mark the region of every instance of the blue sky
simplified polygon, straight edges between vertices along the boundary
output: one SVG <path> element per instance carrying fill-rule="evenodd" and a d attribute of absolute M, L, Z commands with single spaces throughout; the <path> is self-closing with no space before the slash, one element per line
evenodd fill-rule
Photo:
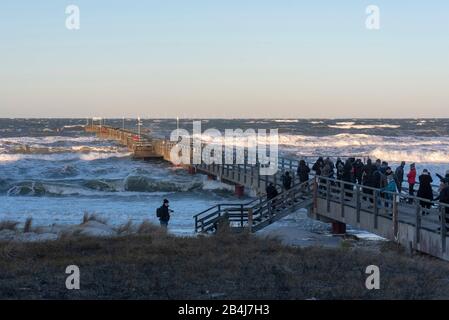
<path fill-rule="evenodd" d="M 194 1 L 44 0 L 15 0 L 0 2 L 0 117 L 81 117 L 94 116 L 113 117 L 130 116 L 157 117 L 271 117 L 275 118 L 320 117 L 344 118 L 357 117 L 449 117 L 449 3 L 445 1 L 340 1 L 322 0 L 312 1 L 262 0 Z M 65 7 L 70 4 L 78 5 L 81 12 L 81 31 L 70 31 L 65 28 Z M 367 5 L 378 5 L 381 11 L 381 31 L 369 31 L 365 27 Z"/>

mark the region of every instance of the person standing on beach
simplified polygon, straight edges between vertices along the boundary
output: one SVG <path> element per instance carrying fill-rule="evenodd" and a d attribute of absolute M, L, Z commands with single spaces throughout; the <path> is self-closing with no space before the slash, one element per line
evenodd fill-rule
<path fill-rule="evenodd" d="M 414 186 L 416 183 L 416 177 L 417 173 L 416 172 L 415 163 L 412 163 L 410 166 L 410 170 L 408 174 L 407 175 L 409 187 L 409 194 L 410 196 L 414 196 Z M 409 198 L 409 203 L 413 203 L 413 199 Z"/>
<path fill-rule="evenodd" d="M 397 186 L 398 192 L 401 193 L 402 191 L 402 186 L 404 178 L 404 173 L 405 161 L 402 161 L 400 166 L 396 168 L 395 173 L 395 179 Z"/>
<path fill-rule="evenodd" d="M 168 223 L 170 219 L 170 212 L 173 212 L 173 210 L 170 210 L 169 207 L 169 200 L 165 199 L 164 199 L 161 207 L 157 209 L 157 217 L 159 218 L 161 227 L 166 228 L 168 227 Z"/>

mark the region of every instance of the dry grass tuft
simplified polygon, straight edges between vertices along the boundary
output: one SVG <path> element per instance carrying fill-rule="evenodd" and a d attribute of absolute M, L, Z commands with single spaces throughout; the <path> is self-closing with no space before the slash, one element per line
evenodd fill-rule
<path fill-rule="evenodd" d="M 116 228 L 117 233 L 120 235 L 129 235 L 133 233 L 133 225 L 131 220 L 127 220 L 129 221 L 127 223 L 120 226 Z"/>
<path fill-rule="evenodd" d="M 82 224 L 85 224 L 90 221 L 95 221 L 103 224 L 107 224 L 107 219 L 98 216 L 98 214 L 93 213 L 91 214 L 87 212 L 85 212 L 83 218 Z"/>
<path fill-rule="evenodd" d="M 28 217 L 25 222 L 23 231 L 24 233 L 28 233 L 32 231 L 32 218 L 30 217 Z"/>
<path fill-rule="evenodd" d="M 137 233 L 141 235 L 147 235 L 151 234 L 160 233 L 161 232 L 161 228 L 155 225 L 149 221 L 148 220 L 144 220 L 139 226 L 137 230 Z"/>
<path fill-rule="evenodd" d="M 7 221 L 4 221 L 0 222 L 0 231 L 5 230 L 17 231 L 17 227 L 19 224 L 18 222 L 6 220 Z"/>

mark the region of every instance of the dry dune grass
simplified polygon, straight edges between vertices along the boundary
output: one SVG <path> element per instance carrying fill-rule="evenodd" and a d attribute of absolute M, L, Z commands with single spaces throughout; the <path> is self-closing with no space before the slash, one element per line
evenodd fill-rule
<path fill-rule="evenodd" d="M 18 222 L 12 221 L 6 220 L 8 221 L 1 221 L 0 224 L 0 231 L 5 230 L 7 230 L 16 231 L 19 224 Z"/>
<path fill-rule="evenodd" d="M 107 224 L 107 219 L 100 217 L 98 214 L 94 213 L 85 212 L 83 218 L 82 224 L 85 224 L 90 221 L 96 221 L 103 224 Z"/>
<path fill-rule="evenodd" d="M 217 297 L 229 299 L 424 299 L 449 298 L 448 280 L 449 268 L 448 263 L 425 257 L 408 257 L 393 251 L 378 253 L 352 248 L 326 249 L 322 248 L 296 248 L 283 246 L 279 241 L 256 238 L 248 234 L 235 235 L 222 230 L 218 235 L 183 238 L 170 236 L 149 222 L 145 222 L 138 227 L 138 234 L 106 239 L 79 237 L 67 237 L 57 241 L 42 243 L 0 243 L 0 298 L 89 299 L 209 299 Z M 69 291 L 65 289 L 65 267 L 75 264 L 81 269 L 81 291 Z M 379 266 L 381 271 L 381 290 L 368 291 L 365 287 L 366 267 L 373 264 Z"/>
<path fill-rule="evenodd" d="M 32 230 L 32 218 L 30 217 L 26 219 L 24 226 L 23 232 L 26 233 L 31 232 Z"/>

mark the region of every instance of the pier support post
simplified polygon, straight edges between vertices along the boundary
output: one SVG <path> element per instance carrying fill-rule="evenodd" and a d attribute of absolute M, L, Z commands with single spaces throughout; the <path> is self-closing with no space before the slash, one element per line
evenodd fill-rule
<path fill-rule="evenodd" d="M 192 166 L 189 166 L 188 169 L 188 173 L 193 175 L 196 174 L 196 168 Z"/>
<path fill-rule="evenodd" d="M 235 195 L 238 197 L 243 197 L 244 195 L 244 186 L 240 185 L 235 185 Z"/>
<path fill-rule="evenodd" d="M 333 222 L 332 223 L 332 234 L 337 235 L 341 235 L 346 233 L 346 225 L 347 224 L 335 221 Z"/>

